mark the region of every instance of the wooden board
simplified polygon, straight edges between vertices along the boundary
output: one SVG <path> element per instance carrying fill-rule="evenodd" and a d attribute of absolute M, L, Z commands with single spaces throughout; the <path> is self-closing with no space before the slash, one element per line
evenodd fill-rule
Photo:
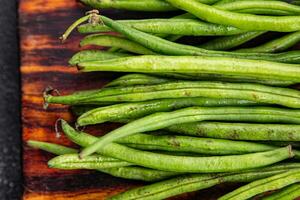
<path fill-rule="evenodd" d="M 51 169 L 47 168 L 47 162 L 53 155 L 27 147 L 25 143 L 29 139 L 53 142 L 70 146 L 76 146 L 63 137 L 57 138 L 55 134 L 54 127 L 55 121 L 59 118 L 63 118 L 71 122 L 74 120 L 71 115 L 66 106 L 52 105 L 46 110 L 43 109 L 43 105 L 42 92 L 48 85 L 58 89 L 62 94 L 66 94 L 76 90 L 95 88 L 99 88 L 113 78 L 117 77 L 117 74 L 107 73 L 78 73 L 76 69 L 68 66 L 67 61 L 79 49 L 78 45 L 80 37 L 78 34 L 74 34 L 65 44 L 61 44 L 58 38 L 71 22 L 84 14 L 86 9 L 74 0 L 65 1 L 59 0 L 20 0 L 19 11 L 19 16 L 21 59 L 22 87 L 22 101 L 23 151 L 24 199 L 29 200 L 47 200 L 54 199 L 58 200 L 63 199 L 81 200 L 96 199 L 100 200 L 112 195 L 145 184 L 138 181 L 130 181 L 117 178 L 98 172 L 80 170 L 72 171 L 67 171 Z M 214 199 L 238 186 L 235 184 L 228 184 L 197 192 L 183 195 L 173 199 Z M 102 13 L 113 18 L 136 18 L 141 17 L 141 14 L 113 11 L 105 11 Z M 115 124 L 106 124 L 97 127 L 97 134 L 103 134 L 114 128 Z"/>

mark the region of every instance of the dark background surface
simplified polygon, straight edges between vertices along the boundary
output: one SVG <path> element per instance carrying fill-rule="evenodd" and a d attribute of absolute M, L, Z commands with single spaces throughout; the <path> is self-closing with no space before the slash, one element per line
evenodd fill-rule
<path fill-rule="evenodd" d="M 21 167 L 21 147 L 20 140 L 21 136 L 20 109 L 20 100 L 19 61 L 18 44 L 17 21 L 17 1 L 13 0 L 0 0 L 0 67 L 1 71 L 0 76 L 0 149 L 0 200 L 20 199 L 20 196 L 22 188 Z"/>

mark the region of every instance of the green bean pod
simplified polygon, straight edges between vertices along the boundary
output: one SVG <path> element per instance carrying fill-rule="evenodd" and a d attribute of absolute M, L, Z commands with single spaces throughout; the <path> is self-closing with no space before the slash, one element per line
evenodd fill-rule
<path fill-rule="evenodd" d="M 232 76 L 217 74 L 192 74 L 170 73 L 161 73 L 157 74 L 152 74 L 156 76 L 165 77 L 164 78 L 160 78 L 148 75 L 143 74 L 131 75 L 134 76 L 140 76 L 138 77 L 130 77 L 126 78 L 126 82 L 123 78 L 120 84 L 125 84 L 121 86 L 138 85 L 143 85 L 155 83 L 156 84 L 158 83 L 169 82 L 170 77 L 171 79 L 196 80 L 209 80 L 234 82 L 249 82 L 265 84 L 265 85 L 284 86 L 293 85 L 295 82 L 277 80 L 271 79 L 258 79 L 250 78 L 239 76 Z M 96 61 L 101 61 L 109 59 L 132 56 L 132 55 L 121 53 L 117 53 L 103 51 L 91 50 L 84 50 L 77 53 L 70 59 L 69 63 L 72 65 L 76 65 L 81 62 Z M 168 81 L 164 79 L 169 77 Z M 114 81 L 108 85 L 112 84 L 112 86 Z M 117 81 L 119 80 L 114 80 Z"/>
<path fill-rule="evenodd" d="M 82 62 L 93 61 L 97 61 L 106 60 L 110 59 L 123 57 L 127 56 L 131 56 L 129 54 L 121 53 L 116 52 L 112 53 L 106 51 L 94 50 L 85 50 L 81 51 L 72 56 L 73 57 L 69 60 L 69 64 L 74 66 L 75 65 Z"/>
<path fill-rule="evenodd" d="M 253 143 L 249 142 L 235 141 L 216 139 L 199 138 L 195 138 L 186 136 L 172 136 L 168 135 L 164 136 L 156 136 L 145 134 L 138 134 L 117 140 L 116 142 L 124 145 L 138 149 L 145 150 L 159 150 L 175 152 L 186 152 L 197 153 L 207 155 L 234 155 L 265 151 L 271 150 L 277 148 L 273 146 L 269 145 Z M 96 137 L 95 139 L 93 142 L 96 142 Z"/>
<path fill-rule="evenodd" d="M 245 83 L 257 83 L 266 85 L 277 86 L 289 86 L 295 84 L 294 82 L 289 81 L 285 81 L 273 79 L 265 79 L 267 78 L 262 79 L 252 78 L 240 76 L 227 75 L 219 74 L 196 74 L 176 73 L 160 73 L 154 75 L 163 77 L 179 79 L 184 80 L 193 80 L 212 81 L 210 80 L 225 82 L 231 82 L 236 83 L 234 82 Z"/>
<path fill-rule="evenodd" d="M 278 191 L 273 193 L 270 195 L 263 198 L 261 199 L 264 200 L 293 200 L 300 196 L 300 185 L 299 183 L 295 183 L 295 184 L 288 186 Z"/>
<path fill-rule="evenodd" d="M 251 31 L 267 31 L 265 30 L 272 31 L 285 32 L 300 31 L 300 16 L 281 16 L 277 17 L 269 16 L 258 16 L 249 14 L 245 14 L 237 13 L 232 12 L 218 9 L 212 6 L 206 5 L 201 3 L 196 0 L 185 1 L 183 0 L 165 0 L 172 5 L 188 12 L 200 18 L 213 23 L 228 25 L 235 26 L 235 27 Z"/>
<path fill-rule="evenodd" d="M 181 134 L 195 136 L 213 138 L 228 139 L 233 140 L 268 141 L 300 141 L 300 125 L 284 124 L 257 124 L 237 123 L 231 124 L 233 123 L 213 122 L 196 122 L 198 123 L 176 124 L 166 128 L 168 131 Z"/>
<path fill-rule="evenodd" d="M 27 143 L 27 145 L 33 148 L 39 149 L 52 153 L 56 155 L 70 154 L 74 154 L 80 152 L 76 149 L 75 149 L 67 147 L 60 145 L 45 142 L 30 140 L 28 140 Z"/>
<path fill-rule="evenodd" d="M 278 52 L 283 51 L 295 45 L 300 42 L 300 31 L 296 32 L 290 33 L 278 39 L 273 40 L 262 45 L 255 47 L 251 48 L 247 48 L 236 50 L 236 52 L 250 52 L 248 53 L 255 52 L 267 53 L 272 52 Z"/>
<path fill-rule="evenodd" d="M 143 73 L 184 73 L 207 74 L 217 74 L 233 76 L 243 76 L 241 77 L 264 79 L 262 78 L 299 82 L 300 78 L 300 68 L 299 64 L 289 64 L 266 61 L 260 61 L 254 60 L 222 57 L 186 56 L 171 56 L 149 55 L 145 55 L 143 56 L 139 56 L 120 58 L 112 59 L 104 61 L 97 61 L 83 62 L 78 64 L 78 69 L 83 72 L 102 71 L 128 72 Z"/>
<path fill-rule="evenodd" d="M 158 77 L 144 74 L 129 74 L 120 77 L 107 84 L 106 87 L 119 87 L 139 85 L 152 85 L 166 83 L 171 82 L 176 80 L 169 78 Z"/>
<path fill-rule="evenodd" d="M 224 10 L 231 11 L 235 11 L 245 10 L 249 10 L 248 14 L 249 13 L 254 14 L 275 14 L 278 10 L 280 14 L 282 12 L 286 14 L 284 15 L 298 15 L 300 14 L 300 10 L 299 6 L 296 6 L 285 2 L 277 1 L 271 1 L 247 0 L 243 0 L 241 1 L 234 1 L 225 3 L 217 3 L 213 5 L 213 7 Z M 257 13 L 256 10 L 266 11 Z"/>
<path fill-rule="evenodd" d="M 155 52 L 160 54 L 173 55 L 187 55 L 196 56 L 194 55 L 203 56 L 228 57 L 244 58 L 256 60 L 265 60 L 281 62 L 294 63 L 299 63 L 299 52 L 295 51 L 287 52 L 279 54 L 275 54 L 259 53 L 261 54 L 253 53 L 224 52 L 220 51 L 207 50 L 192 46 L 180 44 L 175 43 L 161 38 L 147 33 L 142 32 L 138 30 L 122 24 L 108 18 L 104 16 L 100 16 L 104 24 L 125 36 L 130 40 L 136 42 L 149 49 Z"/>
<path fill-rule="evenodd" d="M 172 11 L 177 9 L 175 8 L 166 2 L 165 1 L 157 0 L 141 0 L 137 1 L 127 0 L 100 0 L 102 1 L 94 0 L 79 0 L 84 4 L 97 9 L 121 9 L 135 11 L 154 11 L 159 12 Z"/>
<path fill-rule="evenodd" d="M 127 167 L 109 168 L 105 168 L 97 169 L 97 171 L 100 171 L 113 176 L 127 179 L 138 180 L 153 182 L 154 181 L 158 181 L 178 175 L 181 173 L 162 171 L 156 170 L 135 166 L 125 166 Z M 26 143 L 31 147 L 39 149 L 58 155 L 70 154 L 75 153 L 79 150 L 75 149 L 74 149 L 60 145 L 45 142 L 35 141 L 30 140 Z"/>
<path fill-rule="evenodd" d="M 64 154 L 66 155 L 61 155 L 54 158 L 49 161 L 48 160 L 48 165 L 50 168 L 67 169 L 96 169 L 120 167 L 129 166 L 133 164 L 124 161 L 100 155 L 94 155 L 88 156 L 82 159 L 79 158 L 78 154 Z"/>
<path fill-rule="evenodd" d="M 136 1 L 130 0 L 100 0 L 102 1 L 94 0 L 79 0 L 84 4 L 97 9 L 118 9 L 134 11 L 153 11 L 158 12 L 173 11 L 178 9 L 176 8 L 175 8 L 166 2 L 161 0 L 140 0 Z M 207 4 L 213 4 L 219 0 L 198 0 L 201 2 Z"/>
<path fill-rule="evenodd" d="M 83 150 L 80 154 L 81 158 L 82 157 L 89 155 L 97 151 L 97 150 L 105 148 L 105 146 L 112 142 L 124 137 L 138 133 L 157 130 L 165 128 L 175 124 L 187 123 L 192 122 L 212 120 L 219 121 L 242 121 L 261 122 L 265 123 L 270 122 L 283 122 L 299 124 L 300 122 L 300 116 L 299 111 L 294 110 L 274 108 L 262 107 L 243 108 L 231 107 L 213 107 L 209 108 L 199 107 L 192 107 L 170 112 L 166 112 L 156 113 L 137 120 L 131 122 L 119 128 L 112 131 L 99 139 L 94 143 Z"/>
<path fill-rule="evenodd" d="M 234 10 L 234 12 L 241 13 L 253 14 L 262 15 L 281 16 L 293 16 L 296 14 L 288 11 L 286 11 L 273 9 L 263 8 L 250 8 L 248 9 Z"/>
<path fill-rule="evenodd" d="M 155 53 L 139 44 L 132 42 L 131 41 L 124 38 L 117 36 L 109 35 L 97 34 L 93 34 L 95 35 L 90 35 L 85 37 L 80 43 L 81 46 L 91 45 L 95 45 L 109 47 L 115 47 L 120 48 L 133 53 L 150 55 L 154 55 Z"/>
<path fill-rule="evenodd" d="M 249 32 L 243 33 L 239 35 L 230 36 L 226 36 L 214 39 L 210 41 L 199 46 L 199 47 L 210 50 L 226 50 L 231 49 L 247 42 L 265 33 L 264 31 L 261 31 L 257 32 Z"/>
<path fill-rule="evenodd" d="M 77 120 L 77 124 L 80 126 L 103 123 L 108 121 L 113 122 L 118 122 L 124 120 L 132 120 L 137 119 L 156 112 L 169 111 L 192 106 L 203 106 L 207 107 L 226 106 L 246 106 L 257 105 L 257 103 L 249 101 L 242 100 L 228 99 L 220 99 L 198 98 L 178 98 L 174 99 L 169 99 L 155 100 L 144 102 L 126 103 L 93 109 L 87 112 L 80 116 Z"/>
<path fill-rule="evenodd" d="M 267 178 L 255 181 L 251 183 L 241 187 L 219 198 L 219 200 L 245 200 L 250 198 L 258 194 L 264 193 L 265 192 L 283 188 L 289 185 L 300 182 L 300 171 L 299 169 L 291 170 L 290 171 Z"/>
<path fill-rule="evenodd" d="M 199 190 L 211 187 L 221 183 L 228 182 L 249 182 L 260 179 L 283 173 L 294 168 L 287 165 L 285 166 L 280 164 L 272 167 L 259 168 L 259 169 L 231 174 L 210 174 L 212 175 L 204 174 L 196 174 L 180 176 L 172 179 L 160 182 L 145 186 L 140 187 L 124 192 L 111 197 L 110 200 L 130 200 L 134 199 L 139 200 L 158 200 L 163 199 L 185 193 Z"/>
<path fill-rule="evenodd" d="M 154 19 L 132 20 L 116 20 L 116 22 L 126 25 L 138 30 L 149 33 L 154 34 L 167 34 L 174 35 L 174 34 L 182 36 L 182 35 L 199 36 L 217 36 L 230 35 L 234 35 L 247 32 L 247 31 L 236 28 L 232 26 L 227 26 L 209 23 L 207 22 L 201 21 L 197 19 L 184 19 L 173 18 L 169 19 Z M 94 25 L 89 23 L 82 25 L 78 26 L 78 32 L 83 34 L 92 33 L 104 32 L 108 32 L 115 31 L 109 27 L 102 24 L 98 24 Z"/>
<path fill-rule="evenodd" d="M 120 88 L 106 88 L 99 90 L 76 92 L 72 94 L 64 96 L 55 96 L 48 94 L 44 94 L 45 102 L 50 103 L 57 103 L 71 105 L 97 104 L 105 102 L 136 102 L 160 99 L 166 99 L 189 98 L 195 97 L 223 99 L 230 98 L 232 99 L 253 101 L 258 103 L 282 105 L 287 107 L 298 108 L 300 107 L 300 103 L 299 99 L 300 93 L 296 90 L 285 88 L 273 87 L 255 84 L 230 83 L 212 82 L 201 82 L 179 81 L 181 82 L 176 82 L 145 86 L 135 86 Z"/>

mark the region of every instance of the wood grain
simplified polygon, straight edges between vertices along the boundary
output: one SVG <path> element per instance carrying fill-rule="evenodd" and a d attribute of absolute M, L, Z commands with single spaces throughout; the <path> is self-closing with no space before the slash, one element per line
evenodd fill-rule
<path fill-rule="evenodd" d="M 83 15 L 88 10 L 74 0 L 67 1 L 55 0 L 20 0 L 19 11 L 20 44 L 21 52 L 22 93 L 22 112 L 23 161 L 24 187 L 24 194 L 23 199 L 28 200 L 49 200 L 53 199 L 62 200 L 79 200 L 104 199 L 109 196 L 145 184 L 138 181 L 133 181 L 117 178 L 98 172 L 82 170 L 67 171 L 51 169 L 47 167 L 47 162 L 53 155 L 38 150 L 32 149 L 26 146 L 26 141 L 30 139 L 52 142 L 69 146 L 77 147 L 63 136 L 59 138 L 56 137 L 54 129 L 55 121 L 59 118 L 63 118 L 71 122 L 74 120 L 67 106 L 56 105 L 52 105 L 46 110 L 43 109 L 43 105 L 42 92 L 47 86 L 51 86 L 59 90 L 62 94 L 66 94 L 76 90 L 98 88 L 119 75 L 111 73 L 78 73 L 76 69 L 68 66 L 67 61 L 75 52 L 81 50 L 78 46 L 80 38 L 79 34 L 74 34 L 65 44 L 61 44 L 58 38 L 69 24 L 75 19 Z M 232 190 L 238 186 L 237 184 L 227 184 L 218 186 L 213 188 L 179 196 L 171 199 L 203 199 L 212 200 L 225 193 Z M 134 12 L 103 11 L 104 14 L 116 19 L 123 18 L 138 18 L 142 16 Z M 103 124 L 88 130 L 99 135 L 104 134 L 118 126 L 115 124 Z M 153 16 L 164 16 L 165 14 L 146 13 L 142 15 L 145 18 Z"/>

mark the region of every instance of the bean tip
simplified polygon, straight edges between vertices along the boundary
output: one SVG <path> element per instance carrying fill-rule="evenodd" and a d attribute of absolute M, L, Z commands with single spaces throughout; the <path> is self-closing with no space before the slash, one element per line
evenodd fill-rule
<path fill-rule="evenodd" d="M 80 71 L 84 69 L 84 67 L 79 64 L 81 63 L 77 63 L 76 66 L 78 71 Z"/>
<path fill-rule="evenodd" d="M 51 97 L 51 93 L 54 92 L 58 95 L 60 95 L 60 92 L 56 89 L 52 88 L 54 87 L 48 86 L 44 89 L 43 94 L 43 101 L 44 99 L 43 108 L 46 110 L 48 108 L 49 104 L 49 98 Z"/>
<path fill-rule="evenodd" d="M 54 126 L 55 130 L 56 138 L 60 138 L 61 136 L 61 134 L 58 127 L 59 127 L 59 123 L 61 123 L 62 125 L 63 119 L 59 118 L 58 118 L 55 123 L 55 128 Z"/>
<path fill-rule="evenodd" d="M 60 43 L 64 43 L 66 40 L 67 39 L 65 34 L 63 34 L 63 35 L 59 37 L 59 40 L 62 42 Z"/>

